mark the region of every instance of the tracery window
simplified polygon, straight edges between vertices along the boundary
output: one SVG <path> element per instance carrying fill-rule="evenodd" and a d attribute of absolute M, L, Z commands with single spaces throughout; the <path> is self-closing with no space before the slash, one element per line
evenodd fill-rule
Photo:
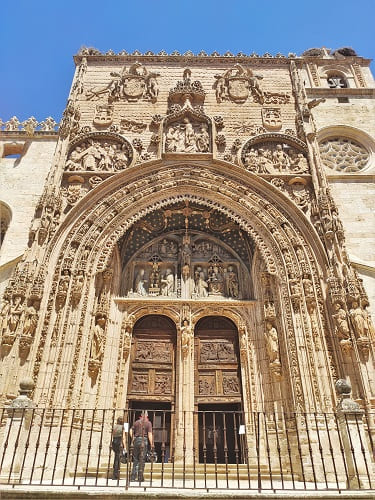
<path fill-rule="evenodd" d="M 352 139 L 343 137 L 333 137 L 322 141 L 319 145 L 321 158 L 325 166 L 333 170 L 340 172 L 357 172 L 363 170 L 369 162 L 369 153 L 364 146 Z"/>

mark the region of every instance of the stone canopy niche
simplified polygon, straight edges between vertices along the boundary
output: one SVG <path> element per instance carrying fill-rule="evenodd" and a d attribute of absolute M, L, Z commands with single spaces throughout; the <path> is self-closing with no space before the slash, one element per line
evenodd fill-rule
<path fill-rule="evenodd" d="M 250 273 L 253 250 L 252 243 L 246 234 L 234 223 L 221 213 L 198 206 L 181 204 L 173 206 L 165 210 L 159 210 L 137 223 L 130 233 L 125 234 L 120 244 L 123 266 L 121 288 L 121 295 L 133 298 L 139 297 L 179 299 L 198 299 L 239 300 L 248 299 L 253 296 Z"/>
<path fill-rule="evenodd" d="M 212 151 L 211 144 L 211 128 L 209 120 L 204 115 L 193 110 L 184 110 L 174 114 L 173 118 L 166 119 L 164 126 L 164 151 L 167 153 L 207 153 Z"/>

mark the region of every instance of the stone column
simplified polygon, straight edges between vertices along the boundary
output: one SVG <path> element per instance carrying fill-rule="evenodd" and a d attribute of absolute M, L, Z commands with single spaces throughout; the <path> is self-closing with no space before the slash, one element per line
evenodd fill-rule
<path fill-rule="evenodd" d="M 179 379 L 180 381 L 178 389 L 179 395 L 178 416 L 177 414 L 178 423 L 176 429 L 176 437 L 175 460 L 178 462 L 185 462 L 185 464 L 193 464 L 194 424 L 193 418 L 194 408 L 194 360 L 193 356 L 194 348 L 194 336 L 190 319 L 184 318 L 181 326 L 177 330 L 179 336 L 177 344 L 177 349 L 179 360 Z"/>
<path fill-rule="evenodd" d="M 21 468 L 25 451 L 26 444 L 32 419 L 34 405 L 32 400 L 29 398 L 34 388 L 34 381 L 30 378 L 26 378 L 20 381 L 19 395 L 15 398 L 7 409 L 7 420 L 5 428 L 3 448 L 4 450 L 4 457 L 0 479 L 4 482 L 10 481 L 15 483 L 21 475 L 25 480 L 29 478 Z M 24 466 L 27 467 L 26 461 Z"/>
<path fill-rule="evenodd" d="M 370 488 L 369 478 L 375 478 L 375 473 L 374 465 L 367 442 L 363 422 L 363 418 L 364 412 L 355 401 L 350 398 L 351 388 L 350 384 L 345 379 L 339 379 L 335 385 L 337 394 L 339 395 L 339 402 L 337 407 L 338 425 L 345 457 L 347 474 L 347 487 L 353 489 Z M 372 486 L 374 486 L 374 479 L 372 479 Z"/>

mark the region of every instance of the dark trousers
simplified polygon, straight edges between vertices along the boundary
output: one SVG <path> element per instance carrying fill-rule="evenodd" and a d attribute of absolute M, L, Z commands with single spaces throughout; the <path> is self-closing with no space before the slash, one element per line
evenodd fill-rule
<path fill-rule="evenodd" d="M 131 480 L 135 480 L 142 481 L 144 480 L 144 471 L 146 456 L 148 448 L 148 438 L 137 437 L 134 439 L 133 458 L 133 466 L 131 476 Z"/>
<path fill-rule="evenodd" d="M 122 442 L 122 438 L 114 438 L 112 444 L 112 448 L 114 452 L 113 474 L 113 479 L 119 479 L 120 467 L 120 459 L 122 451 L 122 445 L 121 447 Z"/>

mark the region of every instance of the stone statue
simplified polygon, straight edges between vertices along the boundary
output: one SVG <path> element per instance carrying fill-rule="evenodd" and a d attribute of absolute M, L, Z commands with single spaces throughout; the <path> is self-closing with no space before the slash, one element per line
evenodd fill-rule
<path fill-rule="evenodd" d="M 279 360 L 279 349 L 278 334 L 276 328 L 270 322 L 266 322 L 266 329 L 265 336 L 267 353 L 269 358 L 270 362 L 274 362 Z"/>
<path fill-rule="evenodd" d="M 23 300 L 22 295 L 17 294 L 12 297 L 10 308 L 9 311 L 8 329 L 11 335 L 15 335 L 18 326 L 20 322 L 21 317 L 23 310 L 22 304 Z"/>
<path fill-rule="evenodd" d="M 174 276 L 171 270 L 171 269 L 168 268 L 164 276 L 161 280 L 161 295 L 166 296 L 172 296 L 172 295 L 174 291 Z"/>
<path fill-rule="evenodd" d="M 229 265 L 228 268 L 226 275 L 226 286 L 228 297 L 234 298 L 238 298 L 239 294 L 239 288 L 238 279 L 236 274 L 233 269 L 233 266 Z"/>
<path fill-rule="evenodd" d="M 148 294 L 145 288 L 145 284 L 147 280 L 145 280 L 145 271 L 142 267 L 138 272 L 136 277 L 135 284 L 135 292 L 140 295 L 143 296 L 147 296 Z"/>
<path fill-rule="evenodd" d="M 193 335 L 191 327 L 188 320 L 184 318 L 183 323 L 183 324 L 181 328 L 181 348 L 183 356 L 185 357 L 188 355 L 190 348 L 192 337 Z"/>
<path fill-rule="evenodd" d="M 313 296 L 314 294 L 314 289 L 312 281 L 310 280 L 308 275 L 304 273 L 302 281 L 304 291 L 306 296 Z"/>
<path fill-rule="evenodd" d="M 208 128 L 206 124 L 202 124 L 200 128 L 200 132 L 197 137 L 196 142 L 198 151 L 203 152 L 207 152 L 209 151 L 210 141 L 208 130 Z"/>
<path fill-rule="evenodd" d="M 337 335 L 340 339 L 349 339 L 350 335 L 349 332 L 349 328 L 347 319 L 347 315 L 345 311 L 341 306 L 342 305 L 338 302 L 337 301 L 334 305 L 335 312 L 332 316 L 336 327 Z"/>
<path fill-rule="evenodd" d="M 90 355 L 90 359 L 96 361 L 100 360 L 103 354 L 104 340 L 104 330 L 106 323 L 106 319 L 105 315 L 97 314 L 96 316 L 91 347 Z"/>
<path fill-rule="evenodd" d="M 278 144 L 272 156 L 273 162 L 275 166 L 276 169 L 282 172 L 288 170 L 288 168 L 290 164 L 290 160 L 288 155 L 283 149 L 282 145 Z"/>
<path fill-rule="evenodd" d="M 0 311 L 0 335 L 2 334 L 3 330 L 5 330 L 7 325 L 9 310 L 10 312 L 11 305 L 10 301 L 8 297 L 4 296 Z"/>
<path fill-rule="evenodd" d="M 367 318 L 362 309 L 356 301 L 352 301 L 352 307 L 349 311 L 353 326 L 355 333 L 357 337 L 362 337 L 367 336 L 368 332 Z"/>
<path fill-rule="evenodd" d="M 170 126 L 167 132 L 166 137 L 166 141 L 165 146 L 166 152 L 174 152 L 177 150 L 178 138 L 178 131 L 176 127 L 172 126 Z"/>
<path fill-rule="evenodd" d="M 208 284 L 205 278 L 204 272 L 200 266 L 198 266 L 195 271 L 194 274 L 194 280 L 195 284 L 194 291 L 197 297 L 202 298 L 208 297 L 208 293 L 207 288 L 208 288 Z"/>
<path fill-rule="evenodd" d="M 36 300 L 34 300 L 30 306 L 26 309 L 25 315 L 25 319 L 23 329 L 23 335 L 33 337 L 35 333 L 38 321 L 38 312 L 40 303 Z"/>
<path fill-rule="evenodd" d="M 258 173 L 272 173 L 273 167 L 273 163 L 270 158 L 269 159 L 266 152 L 264 149 L 260 148 L 259 150 L 258 148 L 258 156 L 256 160 L 257 170 Z"/>

